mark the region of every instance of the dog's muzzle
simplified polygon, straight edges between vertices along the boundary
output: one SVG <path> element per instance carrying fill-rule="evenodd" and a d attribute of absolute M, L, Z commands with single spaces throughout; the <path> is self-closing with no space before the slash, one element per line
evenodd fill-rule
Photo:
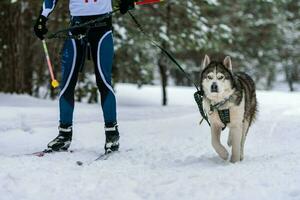
<path fill-rule="evenodd" d="M 211 86 L 211 92 L 214 93 L 218 93 L 218 86 L 216 82 L 213 82 Z"/>

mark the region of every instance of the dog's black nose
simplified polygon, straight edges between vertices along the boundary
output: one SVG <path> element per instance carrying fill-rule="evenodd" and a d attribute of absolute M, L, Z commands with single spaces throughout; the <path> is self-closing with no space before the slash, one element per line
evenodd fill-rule
<path fill-rule="evenodd" d="M 218 86 L 216 82 L 213 82 L 211 86 L 211 92 L 213 93 L 217 93 L 218 91 Z"/>

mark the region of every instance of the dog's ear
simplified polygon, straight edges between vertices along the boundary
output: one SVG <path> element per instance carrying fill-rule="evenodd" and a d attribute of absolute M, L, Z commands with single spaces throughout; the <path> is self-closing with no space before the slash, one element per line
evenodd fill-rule
<path fill-rule="evenodd" d="M 232 71 L 232 63 L 231 58 L 232 57 L 228 56 L 224 59 L 223 63 L 225 67 L 231 71 Z"/>
<path fill-rule="evenodd" d="M 204 69 L 209 65 L 210 61 L 210 59 L 208 55 L 205 55 L 205 57 L 202 63 L 202 69 Z"/>

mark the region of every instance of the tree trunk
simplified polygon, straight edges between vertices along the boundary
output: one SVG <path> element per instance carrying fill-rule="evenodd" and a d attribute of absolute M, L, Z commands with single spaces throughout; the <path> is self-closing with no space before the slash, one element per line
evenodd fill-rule
<path fill-rule="evenodd" d="M 11 93 L 26 93 L 32 95 L 33 81 L 33 63 L 34 53 L 32 50 L 32 37 L 30 37 L 32 34 L 32 24 L 27 22 L 31 22 L 31 10 L 24 8 L 26 1 L 21 1 L 16 3 L 12 3 L 8 1 L 4 1 L 6 2 L 1 2 L 1 12 L 5 19 L 1 24 L 1 32 L 0 37 L 3 42 L 5 48 L 2 53 L 1 62 L 3 67 L 0 71 L 1 75 L 0 84 L 1 84 L 0 91 Z"/>
<path fill-rule="evenodd" d="M 295 91 L 293 84 L 293 79 L 290 71 L 291 71 L 288 65 L 288 63 L 285 67 L 286 80 L 287 80 L 289 88 L 291 92 Z"/>
<path fill-rule="evenodd" d="M 160 58 L 158 62 L 159 69 L 161 78 L 162 90 L 162 105 L 165 106 L 167 105 L 167 83 L 168 85 L 167 66 L 165 61 L 164 63 L 164 55 L 165 54 L 161 53 Z"/>
<path fill-rule="evenodd" d="M 168 102 L 167 99 L 167 91 L 168 79 L 167 64 L 164 53 L 161 50 L 160 56 L 158 60 L 158 65 L 161 78 L 162 92 L 163 97 L 162 98 L 162 105 L 165 106 L 166 106 Z M 171 11 L 171 4 L 168 4 L 167 8 L 166 17 L 166 34 L 169 35 L 170 29 L 170 25 L 171 15 L 170 17 Z M 167 43 L 168 42 L 164 41 L 161 46 L 165 49 L 168 47 Z"/>
<path fill-rule="evenodd" d="M 269 71 L 269 73 L 267 75 L 267 86 L 266 84 L 267 90 L 271 90 L 272 89 L 272 85 L 274 81 L 275 77 L 275 69 L 274 68 L 270 68 Z"/>

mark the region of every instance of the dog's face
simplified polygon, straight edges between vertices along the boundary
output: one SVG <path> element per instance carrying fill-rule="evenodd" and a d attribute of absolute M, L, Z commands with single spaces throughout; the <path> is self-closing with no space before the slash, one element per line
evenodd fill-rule
<path fill-rule="evenodd" d="M 201 74 L 201 85 L 205 95 L 208 99 L 218 102 L 228 97 L 234 92 L 233 85 L 234 79 L 233 81 L 231 59 L 230 57 L 226 57 L 223 62 L 210 61 L 210 58 L 206 55 L 204 59 L 202 64 L 203 70 Z"/>

